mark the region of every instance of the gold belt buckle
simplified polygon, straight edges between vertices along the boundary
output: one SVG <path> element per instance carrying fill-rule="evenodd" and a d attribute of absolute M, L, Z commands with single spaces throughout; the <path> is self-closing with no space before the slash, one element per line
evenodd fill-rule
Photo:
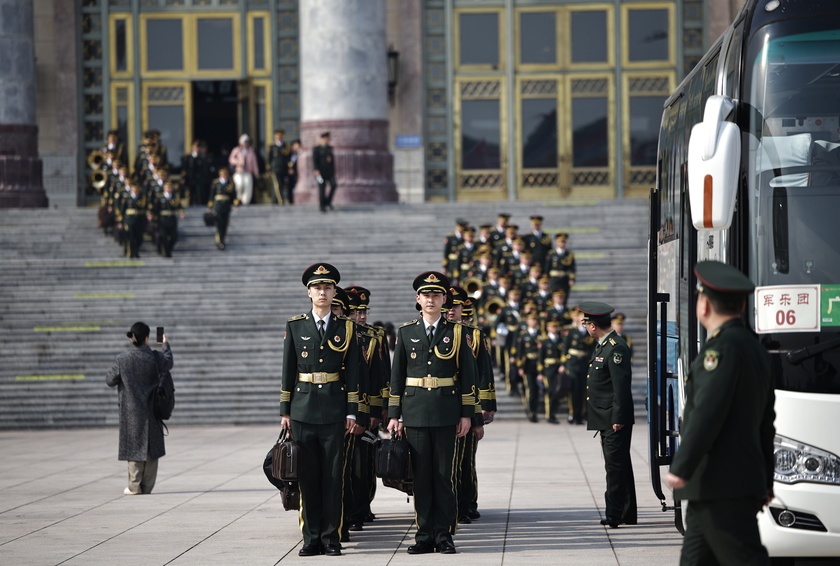
<path fill-rule="evenodd" d="M 312 384 L 327 384 L 327 372 L 312 372 Z"/>
<path fill-rule="evenodd" d="M 423 384 L 422 387 L 431 388 L 436 388 L 437 386 L 437 377 L 426 377 L 421 379 Z"/>

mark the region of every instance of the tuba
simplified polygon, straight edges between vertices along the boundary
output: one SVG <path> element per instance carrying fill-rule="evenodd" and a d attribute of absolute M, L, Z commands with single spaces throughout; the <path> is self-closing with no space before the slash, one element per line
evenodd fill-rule
<path fill-rule="evenodd" d="M 461 285 L 465 290 L 468 296 L 469 296 L 475 300 L 481 298 L 483 285 L 480 279 L 476 277 L 467 277 L 461 281 Z"/>
<path fill-rule="evenodd" d="M 107 176 L 106 172 L 100 169 L 98 169 L 91 172 L 89 176 L 89 180 L 91 185 L 97 192 L 101 192 L 107 183 Z"/>
<path fill-rule="evenodd" d="M 95 150 L 90 153 L 87 160 L 87 164 L 93 169 L 100 169 L 106 161 L 107 157 L 105 153 L 100 150 Z"/>

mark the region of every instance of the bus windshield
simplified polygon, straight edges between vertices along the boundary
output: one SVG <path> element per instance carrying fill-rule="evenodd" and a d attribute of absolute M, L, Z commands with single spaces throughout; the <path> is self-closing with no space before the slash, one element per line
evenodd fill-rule
<path fill-rule="evenodd" d="M 816 285 L 840 285 L 840 240 L 838 236 L 840 201 L 840 30 L 828 30 L 796 34 L 794 30 L 767 27 L 766 33 L 757 35 L 750 49 L 745 85 L 749 127 L 748 180 L 755 221 L 751 229 L 754 242 L 753 275 L 758 286 L 811 284 Z"/>

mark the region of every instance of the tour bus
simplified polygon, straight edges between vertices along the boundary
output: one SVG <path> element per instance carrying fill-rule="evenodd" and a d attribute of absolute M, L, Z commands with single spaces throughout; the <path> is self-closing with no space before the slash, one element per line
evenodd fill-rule
<path fill-rule="evenodd" d="M 679 445 L 680 412 L 684 405 L 684 378 L 706 337 L 697 320 L 693 296 L 696 282 L 692 267 L 698 260 L 715 259 L 740 268 L 757 286 L 748 302 L 745 319 L 771 357 L 775 387 L 774 498 L 768 510 L 758 515 L 761 537 L 772 557 L 840 556 L 840 3 L 836 0 L 747 0 L 736 19 L 665 103 L 658 148 L 656 187 L 651 192 L 648 334 L 649 352 L 648 404 L 651 479 L 664 511 L 675 510 L 677 528 L 682 528 L 685 503 L 667 500 L 660 481 Z M 733 482 L 740 470 L 732 469 Z"/>

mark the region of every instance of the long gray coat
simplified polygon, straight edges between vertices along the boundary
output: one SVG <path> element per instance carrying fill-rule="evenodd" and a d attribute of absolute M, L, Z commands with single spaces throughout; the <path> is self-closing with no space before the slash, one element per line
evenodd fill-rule
<path fill-rule="evenodd" d="M 156 459 L 165 455 L 164 437 L 162 426 L 153 416 L 152 396 L 159 381 L 158 367 L 162 373 L 173 368 L 173 358 L 169 344 L 165 341 L 162 352 L 153 351 L 149 346 L 134 347 L 117 356 L 115 363 L 106 376 L 106 382 L 109 386 L 118 388 L 118 399 L 120 411 L 119 448 L 119 460 L 144 462 L 148 459 Z"/>

